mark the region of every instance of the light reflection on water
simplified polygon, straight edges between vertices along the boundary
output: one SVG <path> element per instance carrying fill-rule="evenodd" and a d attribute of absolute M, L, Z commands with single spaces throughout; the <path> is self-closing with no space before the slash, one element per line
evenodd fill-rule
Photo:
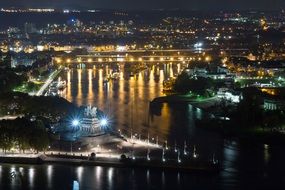
<path fill-rule="evenodd" d="M 33 167 L 31 167 L 31 169 L 30 167 L 28 171 L 29 179 L 29 186 L 32 188 L 34 188 L 34 181 L 35 175 L 35 171 Z"/>
<path fill-rule="evenodd" d="M 53 170 L 53 166 L 52 165 L 48 165 L 47 168 L 47 186 L 48 188 L 52 188 L 52 182 Z"/>
<path fill-rule="evenodd" d="M 124 71 L 120 71 L 120 79 L 105 83 L 104 80 L 106 78 L 107 74 L 112 72 L 112 68 L 108 67 L 89 69 L 75 69 L 67 71 L 62 77 L 67 79 L 67 91 L 66 96 L 67 100 L 73 102 L 79 106 L 84 105 L 93 105 L 99 107 L 113 119 L 114 124 L 114 128 L 120 129 L 128 131 L 132 128 L 139 133 L 145 134 L 149 129 L 147 129 L 149 114 L 149 102 L 156 97 L 163 95 L 162 90 L 163 90 L 162 85 L 163 81 L 177 72 L 177 65 L 174 70 L 172 64 L 170 64 L 163 66 L 154 66 L 148 71 L 143 71 L 133 77 L 129 77 L 128 73 L 124 73 Z M 166 121 L 161 124 L 166 129 L 169 127 Z M 159 122 L 155 120 L 154 126 Z M 131 121 L 136 121 L 135 123 Z"/>
<path fill-rule="evenodd" d="M 165 189 L 169 190 L 178 189 L 222 189 L 226 190 L 235 189 L 284 189 L 285 185 L 284 180 L 284 172 L 285 166 L 283 162 L 285 158 L 283 149 L 274 149 L 268 152 L 274 156 L 262 158 L 258 156 L 264 154 L 264 147 L 248 146 L 244 147 L 238 144 L 225 142 L 223 151 L 224 155 L 223 166 L 228 168 L 216 175 L 201 175 L 178 172 L 136 169 L 89 166 L 48 165 L 36 165 L 32 166 L 26 165 L 0 164 L 0 189 L 10 190 L 11 189 L 39 189 L 43 190 L 47 189 L 52 190 L 71 189 L 74 181 L 78 181 L 80 189 L 85 190 L 105 190 L 128 189 L 136 190 L 153 189 Z M 268 163 L 266 171 L 263 164 L 265 160 Z M 10 172 L 16 172 L 17 174 L 13 179 Z M 247 154 L 252 151 L 255 152 L 251 155 Z M 259 170 L 264 170 L 265 173 L 259 172 Z M 249 162 L 244 162 L 245 159 Z"/>

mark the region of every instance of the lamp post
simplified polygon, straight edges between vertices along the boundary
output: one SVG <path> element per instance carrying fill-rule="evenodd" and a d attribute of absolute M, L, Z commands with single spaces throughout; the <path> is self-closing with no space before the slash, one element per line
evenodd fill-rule
<path fill-rule="evenodd" d="M 198 156 L 198 154 L 196 152 L 196 146 L 194 144 L 193 157 L 193 158 L 197 158 Z"/>
<path fill-rule="evenodd" d="M 177 144 L 175 140 L 175 149 L 174 147 L 175 154 L 178 150 L 177 149 Z"/>
<path fill-rule="evenodd" d="M 147 153 L 147 161 L 150 161 L 150 156 L 149 153 L 150 155 L 150 150 L 148 148 Z"/>
<path fill-rule="evenodd" d="M 165 151 L 163 147 L 162 152 L 162 162 L 163 162 L 167 161 L 165 159 Z"/>
<path fill-rule="evenodd" d="M 156 144 L 158 147 L 158 136 L 156 136 Z"/>
<path fill-rule="evenodd" d="M 181 163 L 180 155 L 180 151 L 178 149 L 178 155 L 177 159 L 178 163 Z"/>
<path fill-rule="evenodd" d="M 187 155 L 187 145 L 185 140 L 184 145 L 184 155 Z"/>

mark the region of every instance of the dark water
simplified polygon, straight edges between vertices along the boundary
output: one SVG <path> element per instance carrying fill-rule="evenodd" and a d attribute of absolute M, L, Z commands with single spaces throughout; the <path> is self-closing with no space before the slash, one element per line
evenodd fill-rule
<path fill-rule="evenodd" d="M 132 129 L 134 133 L 140 134 L 145 138 L 149 132 L 151 138 L 158 136 L 161 142 L 168 140 L 169 146 L 173 145 L 175 140 L 182 147 L 184 141 L 187 141 L 191 149 L 196 146 L 201 159 L 209 160 L 214 153 L 224 168 L 222 172 L 214 176 L 194 175 L 184 173 L 149 170 L 126 169 L 95 167 L 80 167 L 56 165 L 25 166 L 17 165 L 1 165 L 0 170 L 0 189 L 21 189 L 21 185 L 28 189 L 72 189 L 73 181 L 78 181 L 81 189 L 167 189 L 171 190 L 178 189 L 285 189 L 285 149 L 281 147 L 274 147 L 246 142 L 241 142 L 223 139 L 217 134 L 197 128 L 194 123 L 195 118 L 205 117 L 203 111 L 187 104 L 164 104 L 157 112 L 161 115 L 153 115 L 149 113 L 149 101 L 158 96 L 162 96 L 162 81 L 180 71 L 180 65 L 158 65 L 147 71 L 142 72 L 138 75 L 130 78 L 127 73 L 121 72 L 120 80 L 103 84 L 104 75 L 111 72 L 109 67 L 91 69 L 71 70 L 60 76 L 67 80 L 66 98 L 78 105 L 95 105 L 108 114 L 111 119 L 114 130 L 120 129 L 127 133 Z M 12 180 L 9 173 L 14 170 L 23 172 L 22 181 L 18 178 Z"/>

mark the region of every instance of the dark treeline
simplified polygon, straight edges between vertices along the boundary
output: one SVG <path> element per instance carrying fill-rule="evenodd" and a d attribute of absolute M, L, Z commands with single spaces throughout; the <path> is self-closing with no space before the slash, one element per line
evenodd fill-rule
<path fill-rule="evenodd" d="M 200 77 L 194 78 L 190 78 L 188 74 L 185 72 L 182 73 L 182 74 L 178 76 L 175 82 L 174 87 L 174 91 L 181 94 L 186 94 L 190 92 L 207 97 L 211 95 L 209 93 L 214 86 L 214 82 L 212 79 Z"/>
<path fill-rule="evenodd" d="M 261 127 L 265 129 L 279 129 L 284 127 L 285 121 L 285 110 L 282 109 L 278 110 L 264 110 L 263 105 L 265 95 L 258 88 L 251 87 L 243 89 L 243 97 L 237 107 L 233 110 L 226 106 L 220 105 L 224 113 L 222 113 L 232 119 L 231 126 L 243 127 L 248 128 Z"/>
<path fill-rule="evenodd" d="M 6 93 L 0 94 L 0 114 L 4 115 L 15 114 L 20 114 L 25 113 L 25 115 L 35 116 L 39 116 L 43 117 L 48 118 L 52 121 L 57 121 L 59 118 L 64 117 L 69 113 L 76 112 L 78 108 L 71 103 L 66 100 L 62 98 L 56 97 L 34 96 L 30 96 L 27 94 L 13 92 L 15 93 Z"/>
<path fill-rule="evenodd" d="M 0 69 L 0 93 L 12 91 L 14 88 L 20 85 L 25 81 L 27 81 L 27 76 L 25 74 L 19 75 L 14 72 L 10 70 L 8 70 Z"/>
<path fill-rule="evenodd" d="M 15 149 L 23 151 L 32 149 L 38 152 L 38 151 L 42 151 L 46 149 L 48 147 L 49 143 L 49 138 L 48 133 L 42 121 L 40 120 L 35 121 L 31 121 L 25 118 L 17 118 L 19 119 L 11 120 L 4 120 L 0 121 L 0 147 L 4 152 L 8 151 L 12 149 Z"/>

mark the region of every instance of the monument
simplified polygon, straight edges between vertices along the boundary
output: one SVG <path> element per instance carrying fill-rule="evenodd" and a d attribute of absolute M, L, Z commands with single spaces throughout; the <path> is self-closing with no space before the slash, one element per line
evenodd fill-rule
<path fill-rule="evenodd" d="M 100 121 L 97 116 L 97 108 L 90 105 L 86 107 L 84 111 L 84 115 L 80 123 L 80 127 L 81 131 L 86 133 L 90 135 L 99 135 L 104 133 L 104 131 L 100 125 Z"/>

